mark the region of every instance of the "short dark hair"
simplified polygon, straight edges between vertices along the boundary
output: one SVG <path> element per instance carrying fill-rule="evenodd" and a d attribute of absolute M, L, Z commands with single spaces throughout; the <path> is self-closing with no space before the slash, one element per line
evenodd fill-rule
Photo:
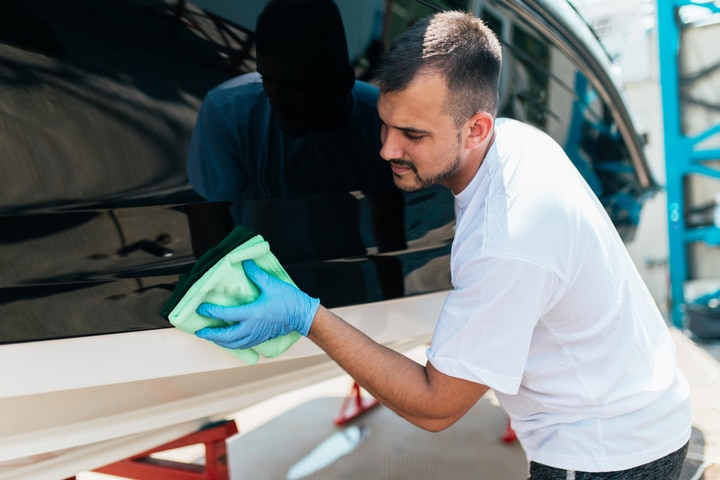
<path fill-rule="evenodd" d="M 418 74 L 436 70 L 443 75 L 448 85 L 447 113 L 453 117 L 455 124 L 459 127 L 477 112 L 484 111 L 496 116 L 499 100 L 499 80 L 502 63 L 502 49 L 496 36 L 482 20 L 468 13 L 459 11 L 439 12 L 418 22 L 398 36 L 384 58 L 378 72 L 377 82 L 381 93 L 401 91 L 408 87 Z"/>
<path fill-rule="evenodd" d="M 256 23 L 255 40 L 256 49 L 260 54 L 276 55 L 288 58 L 302 58 L 313 64 L 344 65 L 349 64 L 349 57 L 346 36 L 342 17 L 336 4 L 331 0 L 270 0 L 259 16 Z"/>

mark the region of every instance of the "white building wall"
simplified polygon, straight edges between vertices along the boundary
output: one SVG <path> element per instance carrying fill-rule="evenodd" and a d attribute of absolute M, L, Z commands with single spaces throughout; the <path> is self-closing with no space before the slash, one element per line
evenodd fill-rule
<path fill-rule="evenodd" d="M 646 149 L 648 160 L 655 177 L 662 186 L 665 182 L 665 167 L 662 114 L 662 94 L 660 82 L 657 40 L 657 2 L 653 0 L 574 0 L 575 6 L 594 29 L 610 54 L 620 66 L 632 112 L 639 127 L 648 134 Z M 628 249 L 657 303 L 666 314 L 669 309 L 669 284 L 667 226 L 667 197 L 662 190 L 645 204 L 635 239 L 628 245 Z M 683 50 L 688 68 L 693 71 L 719 61 L 720 57 L 715 39 L 720 38 L 719 26 L 700 28 L 683 37 Z M 686 300 L 720 287 L 720 249 L 699 244 L 694 246 L 697 281 L 688 282 L 685 290 Z M 720 183 L 702 178 L 693 190 L 692 200 L 695 205 L 710 201 L 720 189 Z M 683 121 L 691 134 L 708 127 L 719 120 L 708 121 L 707 112 L 701 120 L 695 112 Z M 714 101 L 720 104 L 720 90 L 717 81 L 708 86 L 706 82 L 700 95 L 710 100 L 706 92 L 714 92 Z"/>
<path fill-rule="evenodd" d="M 661 97 L 659 78 L 655 3 L 642 0 L 576 0 L 574 5 L 594 29 L 610 54 L 620 66 L 632 113 L 641 129 L 646 132 L 649 141 L 645 148 L 649 164 L 656 180 L 663 186 L 665 181 L 665 173 Z M 668 313 L 669 280 L 667 263 L 668 253 L 667 230 L 667 198 L 663 190 L 645 203 L 635 240 L 626 245 L 657 304 L 664 312 Z"/>

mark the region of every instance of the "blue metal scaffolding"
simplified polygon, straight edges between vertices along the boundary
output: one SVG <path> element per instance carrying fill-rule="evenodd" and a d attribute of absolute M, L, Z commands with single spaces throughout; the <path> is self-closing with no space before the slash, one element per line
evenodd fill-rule
<path fill-rule="evenodd" d="M 689 227 L 685 218 L 688 210 L 686 186 L 689 175 L 703 175 L 720 180 L 720 170 L 704 163 L 720 160 L 720 148 L 702 148 L 702 143 L 720 133 L 720 125 L 712 125 L 697 135 L 687 136 L 682 125 L 682 113 L 684 94 L 689 79 L 683 78 L 680 65 L 682 30 L 693 26 L 683 24 L 680 13 L 682 7 L 691 6 L 707 9 L 708 15 L 720 13 L 720 7 L 716 3 L 709 1 L 671 0 L 658 0 L 658 26 L 660 79 L 661 83 L 668 215 L 669 265 L 670 273 L 671 319 L 676 328 L 684 325 L 684 308 L 685 300 L 683 287 L 686 281 L 691 279 L 691 271 L 688 258 L 688 244 L 695 242 L 703 242 L 720 246 L 720 229 L 716 226 Z M 710 73 L 719 65 L 707 69 L 705 73 Z M 700 76 L 695 73 L 694 80 Z"/>

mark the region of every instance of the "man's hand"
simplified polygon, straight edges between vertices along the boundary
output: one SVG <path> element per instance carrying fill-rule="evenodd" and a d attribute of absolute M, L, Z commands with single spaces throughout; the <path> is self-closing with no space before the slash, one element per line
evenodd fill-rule
<path fill-rule="evenodd" d="M 271 339 L 296 331 L 303 335 L 307 336 L 320 303 L 318 299 L 309 296 L 294 286 L 269 275 L 250 260 L 243 261 L 243 267 L 248 277 L 260 290 L 260 296 L 253 303 L 237 306 L 222 306 L 204 303 L 197 308 L 198 314 L 232 323 L 229 327 L 211 328 L 204 328 L 194 333 L 199 337 L 211 341 L 223 347 L 231 349 L 244 349 L 253 347 Z"/>

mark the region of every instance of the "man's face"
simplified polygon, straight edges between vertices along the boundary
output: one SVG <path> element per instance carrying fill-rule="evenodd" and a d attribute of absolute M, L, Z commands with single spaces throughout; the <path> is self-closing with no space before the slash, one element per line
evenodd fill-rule
<path fill-rule="evenodd" d="M 381 94 L 378 101 L 378 113 L 382 121 L 381 138 L 383 145 L 380 153 L 383 158 L 391 163 L 395 184 L 402 190 L 413 191 L 428 187 L 436 183 L 447 186 L 454 191 L 458 184 L 463 162 L 462 131 L 457 129 L 451 116 L 443 110 L 448 92 L 444 79 L 439 73 L 420 74 L 405 90 Z"/>
<path fill-rule="evenodd" d="M 286 58 L 270 56 L 266 54 L 258 57 L 257 64 L 257 70 L 262 76 L 263 87 L 266 94 L 284 132 L 292 136 L 299 136 L 313 131 L 326 129 L 328 113 L 337 107 L 337 103 L 342 100 L 329 85 L 333 85 L 333 80 L 322 74 L 315 68 L 298 58 Z"/>

